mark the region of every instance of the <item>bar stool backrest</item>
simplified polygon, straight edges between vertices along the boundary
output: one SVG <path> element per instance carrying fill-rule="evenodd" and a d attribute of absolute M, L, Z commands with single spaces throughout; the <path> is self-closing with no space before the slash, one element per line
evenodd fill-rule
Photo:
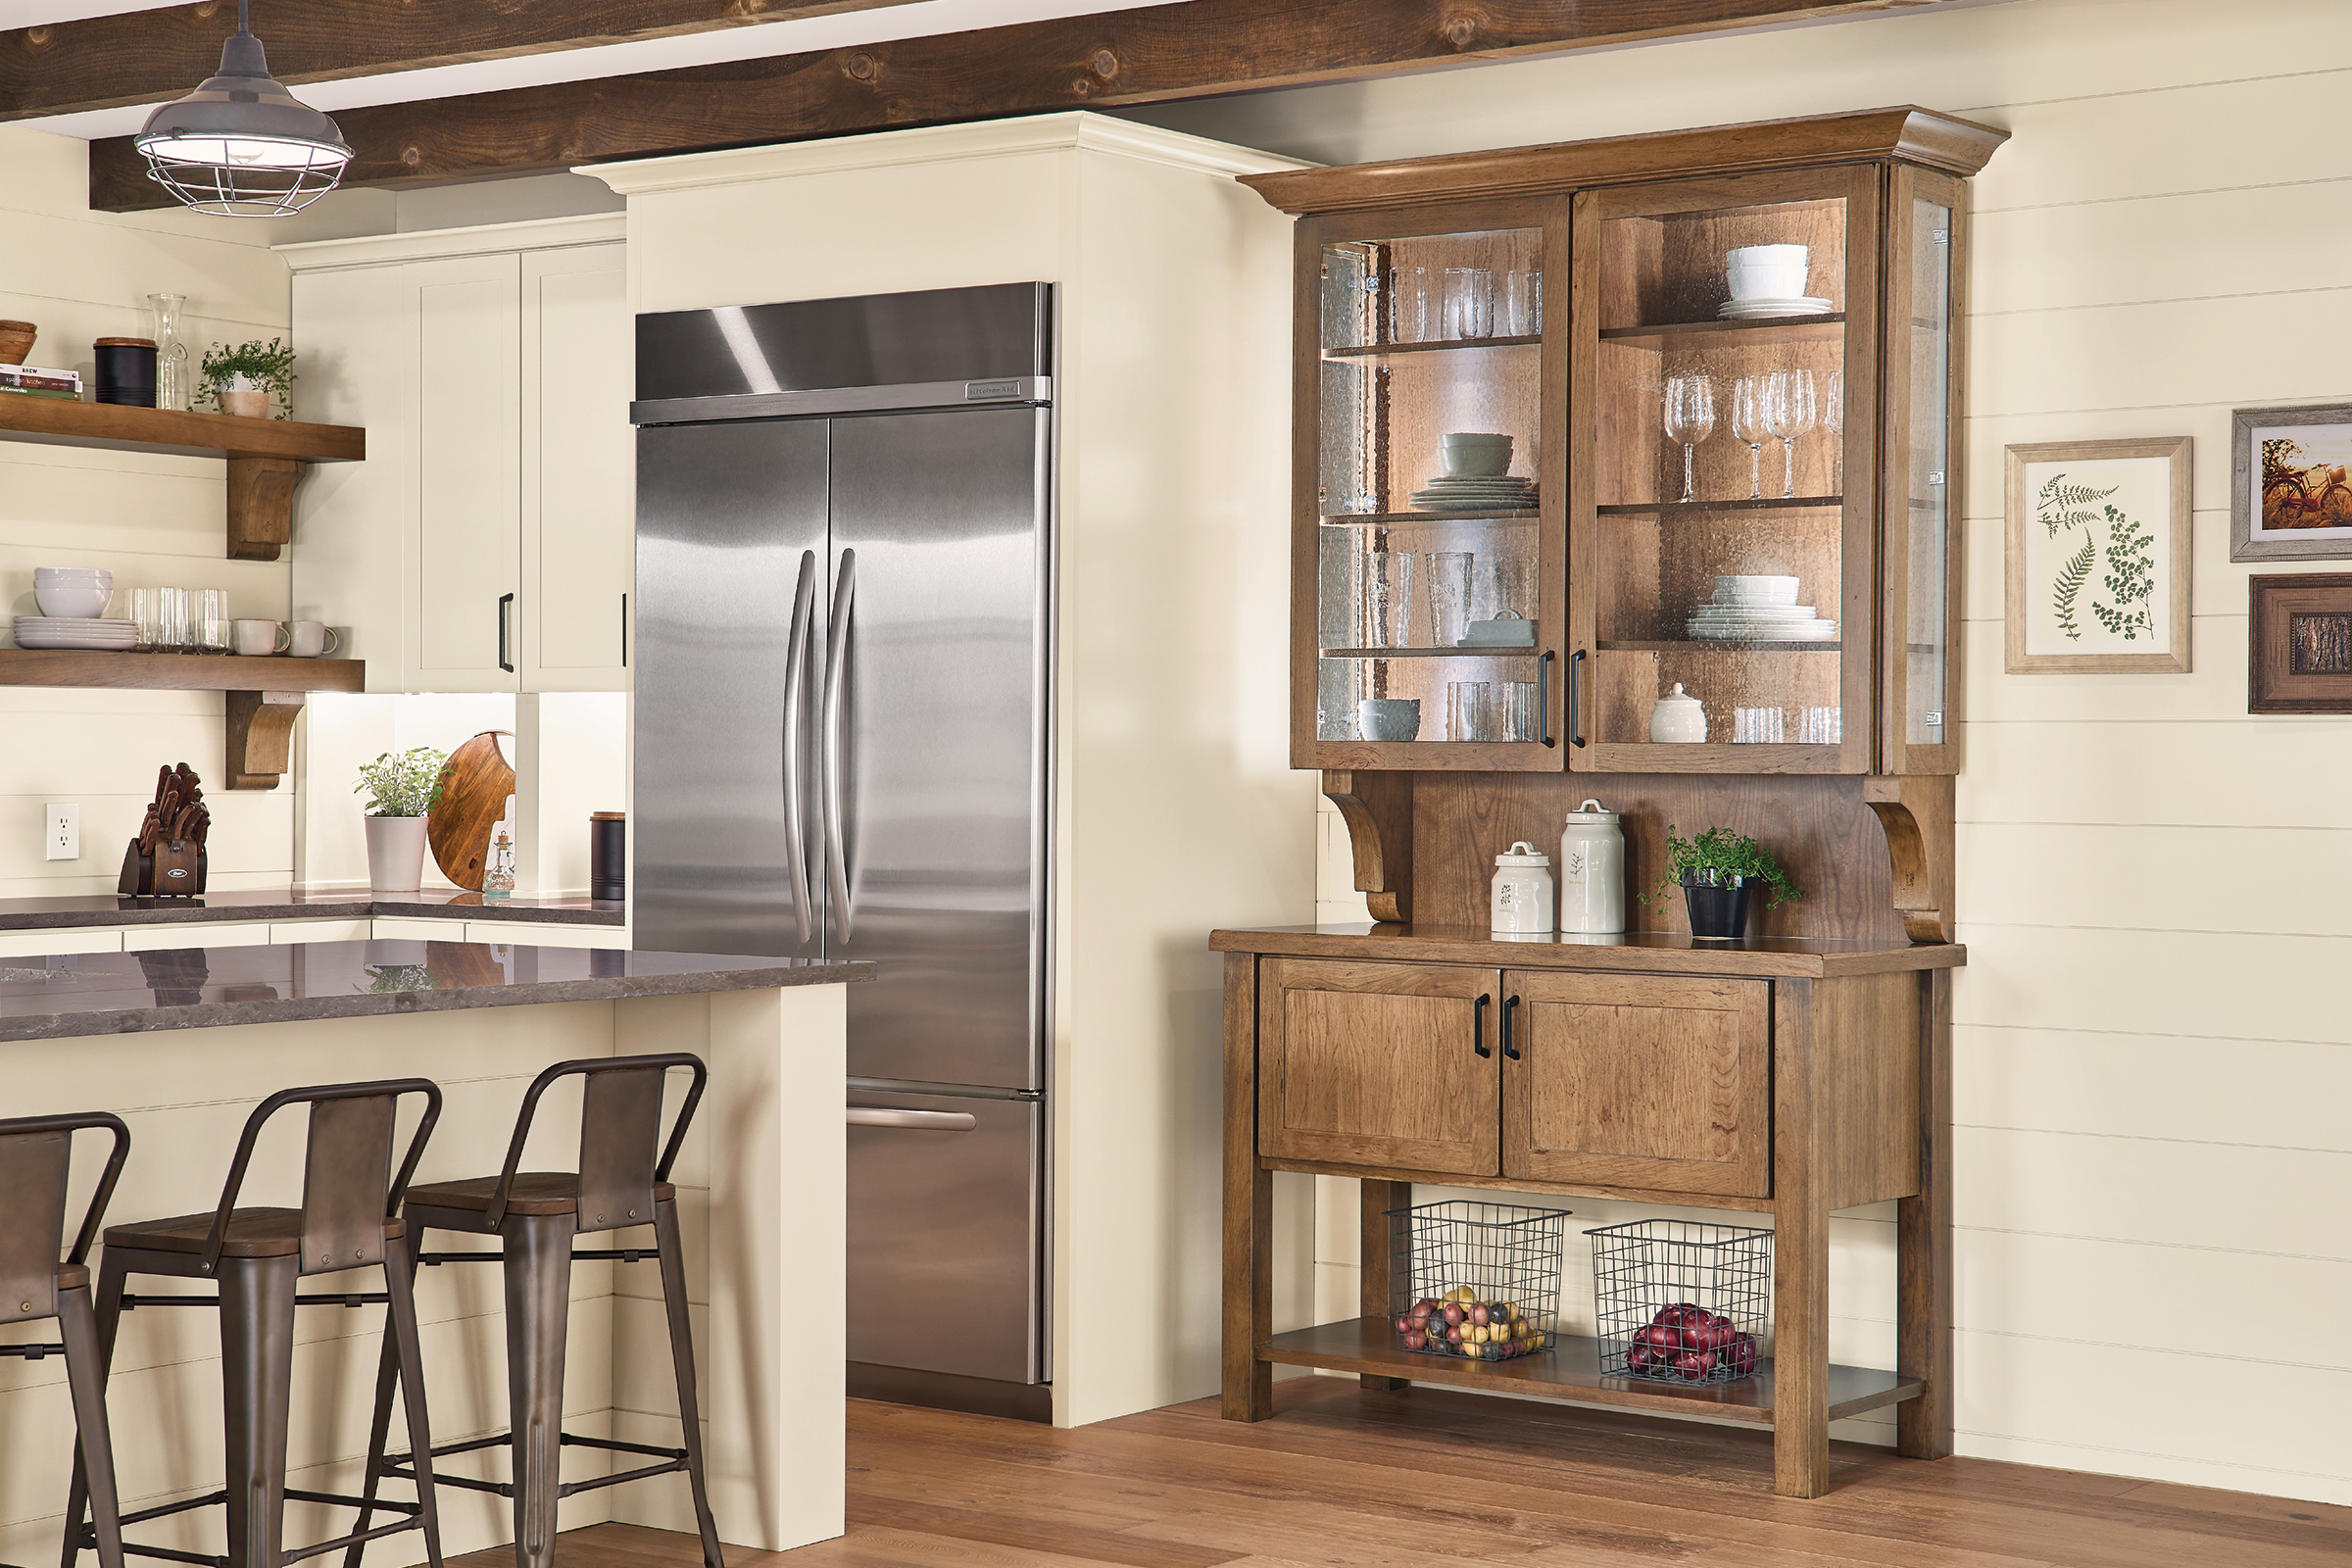
<path fill-rule="evenodd" d="M 692 1054 L 677 1053 L 565 1061 L 546 1069 L 527 1090 L 508 1155 L 485 1217 L 492 1229 L 501 1224 L 541 1094 L 557 1081 L 573 1075 L 584 1078 L 578 1168 L 578 1230 L 591 1231 L 652 1223 L 655 1183 L 667 1180 L 707 1083 L 708 1066 Z M 665 1143 L 661 1142 L 659 1122 L 667 1071 L 681 1067 L 691 1069 L 693 1079 Z"/>
<path fill-rule="evenodd" d="M 56 1316 L 56 1275 L 63 1242 L 73 1133 L 101 1127 L 113 1133 L 113 1148 L 66 1262 L 83 1264 L 127 1155 L 130 1138 L 126 1125 L 114 1114 L 91 1112 L 0 1120 L 0 1324 Z"/>
<path fill-rule="evenodd" d="M 396 1213 L 442 1107 L 441 1090 L 429 1080 L 414 1078 L 284 1090 L 263 1101 L 246 1122 L 205 1249 L 205 1272 L 216 1268 L 247 1167 L 262 1128 L 277 1110 L 294 1103 L 310 1104 L 302 1215 L 301 1274 L 307 1275 L 380 1263 L 384 1260 L 384 1221 Z M 396 1175 L 390 1175 L 395 1113 L 400 1097 L 420 1094 L 427 1103 Z"/>

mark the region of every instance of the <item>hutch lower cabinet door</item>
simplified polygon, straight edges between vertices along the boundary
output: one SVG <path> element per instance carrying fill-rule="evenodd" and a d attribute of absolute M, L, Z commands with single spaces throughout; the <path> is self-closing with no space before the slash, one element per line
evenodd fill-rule
<path fill-rule="evenodd" d="M 1494 1004 L 1500 974 L 1488 968 L 1285 958 L 1263 962 L 1259 996 L 1259 1142 L 1262 1152 L 1292 1159 L 1493 1177 L 1498 1170 L 1498 1124 Z"/>
<path fill-rule="evenodd" d="M 1651 1191 L 1762 1198 L 1771 1192 L 1769 983 L 1764 980 L 1506 970 L 1501 989 L 1503 1173 L 1506 1177 Z"/>

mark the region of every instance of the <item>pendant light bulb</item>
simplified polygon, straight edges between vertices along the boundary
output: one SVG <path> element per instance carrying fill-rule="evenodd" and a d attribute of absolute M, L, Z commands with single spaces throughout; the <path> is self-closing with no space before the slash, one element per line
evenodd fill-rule
<path fill-rule="evenodd" d="M 352 156 L 332 119 L 299 102 L 270 74 L 261 41 L 249 30 L 248 0 L 240 0 L 237 31 L 224 43 L 219 72 L 187 96 L 156 109 L 133 143 L 149 163 L 149 174 L 192 210 L 218 215 L 272 217 L 296 213 L 335 186 Z"/>

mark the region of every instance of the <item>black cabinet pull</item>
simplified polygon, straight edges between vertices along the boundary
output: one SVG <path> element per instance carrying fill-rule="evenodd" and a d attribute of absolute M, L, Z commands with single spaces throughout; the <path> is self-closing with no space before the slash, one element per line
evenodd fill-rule
<path fill-rule="evenodd" d="M 1572 654 L 1567 679 L 1568 717 L 1569 737 L 1572 745 L 1580 749 L 1588 745 L 1582 729 L 1580 694 L 1581 667 L 1587 657 L 1586 651 L 1580 649 Z"/>
<path fill-rule="evenodd" d="M 514 666 L 510 661 L 508 608 L 516 597 L 513 592 L 500 596 L 498 603 L 498 664 L 503 671 L 514 672 Z"/>
<path fill-rule="evenodd" d="M 1506 999 L 1501 1015 L 1500 1036 L 1503 1053 L 1506 1058 L 1514 1060 L 1522 1059 L 1521 1053 L 1513 1043 L 1512 1028 L 1514 1013 L 1521 1001 L 1520 997 L 1515 995 Z"/>
<path fill-rule="evenodd" d="M 1547 748 L 1555 747 L 1557 741 L 1551 730 L 1549 703 L 1549 682 L 1555 656 L 1553 651 L 1547 650 L 1542 655 L 1539 664 L 1539 692 L 1537 703 L 1541 730 L 1540 737 L 1542 744 Z"/>
<path fill-rule="evenodd" d="M 1490 994 L 1481 994 L 1476 1000 L 1474 1007 L 1474 1050 L 1477 1055 L 1483 1058 L 1492 1057 L 1492 1049 L 1484 1041 L 1484 1020 L 1492 999 Z"/>

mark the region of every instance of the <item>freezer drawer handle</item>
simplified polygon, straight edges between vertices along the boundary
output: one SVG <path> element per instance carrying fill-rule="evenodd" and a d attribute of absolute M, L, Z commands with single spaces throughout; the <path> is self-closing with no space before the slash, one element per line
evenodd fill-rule
<path fill-rule="evenodd" d="M 850 634 L 856 588 L 856 551 L 843 549 L 831 608 L 820 736 L 823 777 L 821 790 L 829 888 L 837 939 L 848 942 L 855 918 L 844 828 L 843 775 L 850 760 L 844 755 L 849 746 L 842 719 L 842 695 L 850 650 Z"/>
<path fill-rule="evenodd" d="M 971 1113 L 857 1106 L 849 1106 L 846 1112 L 848 1125 L 955 1132 L 970 1132 L 976 1129 L 976 1117 Z"/>
<path fill-rule="evenodd" d="M 811 646 L 813 602 L 818 570 L 815 551 L 804 551 L 790 627 L 783 706 L 782 750 L 783 807 L 787 867 L 800 944 L 808 944 L 815 933 L 814 904 L 803 837 L 805 808 L 802 798 L 802 720 L 806 703 L 804 695 Z"/>

